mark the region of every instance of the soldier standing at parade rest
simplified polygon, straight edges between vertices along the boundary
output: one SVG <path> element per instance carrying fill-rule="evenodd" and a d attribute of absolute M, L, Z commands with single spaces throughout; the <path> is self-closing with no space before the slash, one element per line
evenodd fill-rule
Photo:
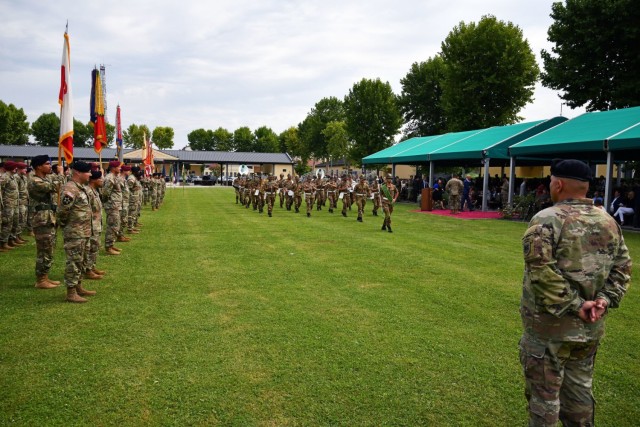
<path fill-rule="evenodd" d="M 27 188 L 28 180 L 26 171 L 27 167 L 26 163 L 18 162 L 15 176 L 18 187 L 19 200 L 18 207 L 18 223 L 16 233 L 16 242 L 19 244 L 23 244 L 27 241 L 23 239 L 21 235 L 23 231 L 27 228 L 27 219 L 29 203 L 29 196 Z"/>
<path fill-rule="evenodd" d="M 328 183 L 326 185 L 326 190 L 327 198 L 329 201 L 329 210 L 328 208 L 329 213 L 333 213 L 334 209 L 336 208 L 337 194 L 337 185 L 334 176 L 331 176 Z"/>
<path fill-rule="evenodd" d="M 593 426 L 595 402 L 592 392 L 593 373 L 596 353 L 604 331 L 604 321 L 609 309 L 617 308 L 626 292 L 630 279 L 632 263 L 620 228 L 613 218 L 602 210 L 594 207 L 591 199 L 586 198 L 592 171 L 585 163 L 577 160 L 554 160 L 551 167 L 550 192 L 554 205 L 541 211 L 533 217 L 522 240 L 525 266 L 520 311 L 523 324 L 523 335 L 520 342 L 520 358 L 525 378 L 525 395 L 528 402 L 529 426 L 556 426 L 558 419 L 566 426 Z"/>
<path fill-rule="evenodd" d="M 32 158 L 31 164 L 34 169 L 34 174 L 28 183 L 28 191 L 30 195 L 30 207 L 31 223 L 34 231 L 36 247 L 36 257 L 35 270 L 37 281 L 35 287 L 41 289 L 49 289 L 60 285 L 59 281 L 50 280 L 48 276 L 52 265 L 55 234 L 56 210 L 55 198 L 57 198 L 57 188 L 48 176 L 51 172 L 51 165 L 48 155 L 39 155 Z"/>
<path fill-rule="evenodd" d="M 464 185 L 459 178 L 459 174 L 454 174 L 450 180 L 446 183 L 445 190 L 449 192 L 449 205 L 451 214 L 458 214 L 461 203 L 460 200 L 460 195 L 464 189 Z"/>
<path fill-rule="evenodd" d="M 16 239 L 16 233 L 18 226 L 19 192 L 15 174 L 17 163 L 12 161 L 5 161 L 4 166 L 5 171 L 0 178 L 0 190 L 2 193 L 3 204 L 2 215 L 2 229 L 0 233 L 0 249 L 4 252 L 21 245 Z"/>
<path fill-rule="evenodd" d="M 122 202 L 122 192 L 121 183 L 118 177 L 120 170 L 120 161 L 109 161 L 109 172 L 104 179 L 104 184 L 102 193 L 104 200 L 104 207 L 106 214 L 105 247 L 106 254 L 111 255 L 119 255 L 121 250 L 115 247 L 114 245 L 120 229 Z"/>
<path fill-rule="evenodd" d="M 122 191 L 122 207 L 120 213 L 121 216 L 120 221 L 120 227 L 117 239 L 118 242 L 129 242 L 131 239 L 125 236 L 125 231 L 128 226 L 129 216 L 129 209 L 131 194 L 128 184 L 128 178 L 131 172 L 131 165 L 121 165 L 121 171 L 118 177 Z"/>
<path fill-rule="evenodd" d="M 386 230 L 390 233 L 392 233 L 391 222 L 391 215 L 393 212 L 393 207 L 399 195 L 399 191 L 393 183 L 393 179 L 391 175 L 387 175 L 386 180 L 386 185 L 381 186 L 382 196 L 381 194 L 383 213 L 384 211 L 385 216 L 381 230 Z"/>
<path fill-rule="evenodd" d="M 81 276 L 84 270 L 85 253 L 88 249 L 92 230 L 92 210 L 87 193 L 90 189 L 86 186 L 91 176 L 89 163 L 77 161 L 73 163 L 71 180 L 66 183 L 63 189 L 61 201 L 58 211 L 58 223 L 63 229 L 64 246 L 66 257 L 64 280 L 67 291 L 66 301 L 76 303 L 83 303 L 87 301 L 84 296 L 96 295 L 96 291 L 88 291 L 82 287 Z"/>
<path fill-rule="evenodd" d="M 135 166 L 131 168 L 131 173 L 127 179 L 127 183 L 130 193 L 128 227 L 128 232 L 131 234 L 139 234 L 139 226 L 141 225 L 138 221 L 142 203 L 142 185 L 140 179 L 141 171 L 139 167 Z"/>
<path fill-rule="evenodd" d="M 367 198 L 370 196 L 370 189 L 368 184 L 366 181 L 364 174 L 360 174 L 359 180 L 354 189 L 354 193 L 356 198 L 356 202 L 358 210 L 357 222 L 363 222 L 363 218 L 362 220 Z"/>
<path fill-rule="evenodd" d="M 159 207 L 159 190 L 158 173 L 153 173 L 150 182 L 150 196 L 152 207 L 152 211 L 156 211 Z"/>
<path fill-rule="evenodd" d="M 103 185 L 103 179 L 101 170 L 92 170 L 89 183 L 86 190 L 92 212 L 92 226 L 91 235 L 88 248 L 85 252 L 84 271 L 84 278 L 92 280 L 101 280 L 106 273 L 104 270 L 98 270 L 96 267 L 100 244 L 100 238 L 102 230 L 102 204 L 99 190 Z"/>

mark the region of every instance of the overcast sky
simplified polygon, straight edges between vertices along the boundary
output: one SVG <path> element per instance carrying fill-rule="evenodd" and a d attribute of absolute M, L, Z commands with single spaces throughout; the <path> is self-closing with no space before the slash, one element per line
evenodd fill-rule
<path fill-rule="evenodd" d="M 24 109 L 30 123 L 43 113 L 56 112 L 64 29 L 68 19 L 71 50 L 71 74 L 75 117 L 86 123 L 89 118 L 90 73 L 95 65 L 106 64 L 108 121 L 115 124 L 116 104 L 121 105 L 123 129 L 131 123 L 173 127 L 175 131 L 174 148 L 179 149 L 188 144 L 187 134 L 196 128 L 215 129 L 221 126 L 233 132 L 239 126 L 248 126 L 253 130 L 265 124 L 278 133 L 301 122 L 317 101 L 328 96 L 343 98 L 354 84 L 364 78 L 387 80 L 398 95 L 401 90 L 400 81 L 408 72 L 412 63 L 426 60 L 439 52 L 441 43 L 454 26 L 461 22 L 478 22 L 483 15 L 490 14 L 520 26 L 541 65 L 540 49 L 551 49 L 547 38 L 552 0 L 396 0 L 392 1 L 308 0 L 251 0 L 113 1 L 105 2 L 75 1 L 0 0 L 0 100 Z M 534 101 L 520 113 L 528 121 L 548 118 L 560 114 L 561 101 L 555 92 L 537 85 Z M 563 107 L 563 115 L 572 118 L 584 111 Z"/>

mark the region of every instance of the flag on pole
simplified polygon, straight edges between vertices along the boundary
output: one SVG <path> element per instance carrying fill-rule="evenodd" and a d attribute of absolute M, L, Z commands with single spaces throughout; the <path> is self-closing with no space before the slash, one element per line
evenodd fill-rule
<path fill-rule="evenodd" d="M 68 164 L 73 161 L 73 116 L 72 95 L 70 75 L 70 47 L 68 34 L 65 30 L 62 58 L 61 71 L 61 84 L 59 92 L 59 97 L 58 101 L 61 107 L 60 116 L 59 148 L 63 151 L 65 159 Z"/>
<path fill-rule="evenodd" d="M 103 146 L 108 145 L 106 134 L 104 103 L 104 93 L 102 87 L 102 82 L 99 70 L 95 69 L 92 72 L 92 86 L 90 106 L 90 111 L 91 121 L 94 126 L 94 149 L 97 154 L 101 153 Z"/>
<path fill-rule="evenodd" d="M 119 159 L 120 154 L 122 151 L 123 138 L 122 137 L 121 116 L 120 117 L 121 112 L 119 104 L 117 107 L 116 116 L 116 145 Z"/>
<path fill-rule="evenodd" d="M 150 176 L 153 172 L 154 168 L 153 155 L 152 142 L 146 138 L 146 132 L 143 132 L 143 151 L 144 160 L 143 162 L 145 166 L 145 175 Z"/>

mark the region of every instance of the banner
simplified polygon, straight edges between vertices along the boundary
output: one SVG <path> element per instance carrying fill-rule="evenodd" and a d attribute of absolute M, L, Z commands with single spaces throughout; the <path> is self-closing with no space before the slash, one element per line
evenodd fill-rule
<path fill-rule="evenodd" d="M 68 33 L 65 31 L 62 57 L 61 72 L 61 83 L 58 101 L 61 107 L 60 115 L 59 149 L 63 154 L 68 165 L 73 161 L 73 116 L 72 95 L 70 75 L 70 46 Z"/>
<path fill-rule="evenodd" d="M 108 145 L 107 140 L 104 113 L 104 96 L 101 78 L 99 70 L 95 69 L 92 72 L 92 89 L 90 107 L 91 122 L 94 124 L 94 151 L 99 154 L 104 146 Z"/>
<path fill-rule="evenodd" d="M 116 114 L 116 145 L 118 154 L 118 158 L 120 158 L 120 154 L 122 151 L 123 138 L 122 137 L 121 115 L 121 113 L 120 107 L 118 104 Z"/>

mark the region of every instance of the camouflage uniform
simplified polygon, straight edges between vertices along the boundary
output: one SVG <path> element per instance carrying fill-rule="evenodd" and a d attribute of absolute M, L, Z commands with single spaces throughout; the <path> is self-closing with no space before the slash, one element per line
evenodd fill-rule
<path fill-rule="evenodd" d="M 326 194 L 329 201 L 329 212 L 332 213 L 337 206 L 337 185 L 333 176 L 326 185 Z"/>
<path fill-rule="evenodd" d="M 0 178 L 0 190 L 2 193 L 3 204 L 2 215 L 2 229 L 0 233 L 0 244 L 6 244 L 11 242 L 15 239 L 18 226 L 19 192 L 16 178 L 13 172 L 6 171 Z"/>
<path fill-rule="evenodd" d="M 358 209 L 358 216 L 357 221 L 362 222 L 362 218 L 366 204 L 366 200 L 370 195 L 370 189 L 368 183 L 364 179 L 360 179 L 360 181 L 356 185 L 354 189 L 354 193 L 356 198 L 356 202 Z"/>
<path fill-rule="evenodd" d="M 142 186 L 138 178 L 132 173 L 127 178 L 127 185 L 130 193 L 129 206 L 128 229 L 131 233 L 136 227 L 140 213 L 141 205 L 142 190 Z"/>
<path fill-rule="evenodd" d="M 19 195 L 18 214 L 18 224 L 16 232 L 16 236 L 20 236 L 23 230 L 27 229 L 28 220 L 29 194 L 27 189 L 28 179 L 26 173 L 22 172 L 18 172 L 15 177 L 17 182 Z"/>
<path fill-rule="evenodd" d="M 464 185 L 457 177 L 453 177 L 446 183 L 445 190 L 449 192 L 449 199 L 448 203 L 452 214 L 458 214 L 461 203 L 460 200 L 460 195 L 464 189 Z"/>
<path fill-rule="evenodd" d="M 382 195 L 382 206 L 385 217 L 383 223 L 382 230 L 388 229 L 389 232 L 392 232 L 391 225 L 391 215 L 393 212 L 393 204 L 398 196 L 398 190 L 396 186 L 389 181 L 385 184 L 390 194 L 391 199 L 387 198 L 386 196 Z"/>
<path fill-rule="evenodd" d="M 156 211 L 159 207 L 159 184 L 156 176 L 153 176 L 150 180 L 150 198 L 152 206 L 152 210 Z"/>
<path fill-rule="evenodd" d="M 350 198 L 350 191 L 349 193 L 350 187 L 349 182 L 344 176 L 338 185 L 338 189 L 339 195 L 342 195 L 342 214 L 345 218 L 347 215 L 347 209 L 350 205 L 349 196 Z"/>
<path fill-rule="evenodd" d="M 322 206 L 326 205 L 325 204 L 326 198 L 325 186 L 326 188 L 326 183 L 323 178 L 318 178 L 315 183 L 316 187 L 316 193 L 315 197 L 316 201 L 316 208 L 318 211 L 322 210 Z"/>
<path fill-rule="evenodd" d="M 282 174 L 281 173 L 280 178 L 277 182 L 279 198 L 280 206 L 280 208 L 283 208 L 286 194 L 286 185 L 287 181 L 284 179 L 284 175 Z"/>
<path fill-rule="evenodd" d="M 376 177 L 373 181 L 370 187 L 371 194 L 373 197 L 372 201 L 373 203 L 373 208 L 372 212 L 374 216 L 377 216 L 377 212 L 380 207 L 380 203 L 381 199 L 379 192 L 380 191 L 379 186 L 378 178 Z"/>
<path fill-rule="evenodd" d="M 63 230 L 64 246 L 66 257 L 66 264 L 65 268 L 64 281 L 67 288 L 74 288 L 80 284 L 81 280 L 81 275 L 84 271 L 85 253 L 89 247 L 89 242 L 92 232 L 92 210 L 87 193 L 90 189 L 85 186 L 71 180 L 64 185 L 60 207 L 58 211 L 58 221 Z"/>
<path fill-rule="evenodd" d="M 36 250 L 36 263 L 35 268 L 36 276 L 48 275 L 53 261 L 54 244 L 56 236 L 55 228 L 56 218 L 57 185 L 47 176 L 43 178 L 33 175 L 28 183 L 28 190 L 30 197 L 30 210 L 31 222 L 35 236 Z"/>
<path fill-rule="evenodd" d="M 104 185 L 102 193 L 104 198 L 104 207 L 106 214 L 106 220 L 107 224 L 105 232 L 105 248 L 107 249 L 113 246 L 117 238 L 120 229 L 121 213 L 123 202 L 122 190 L 120 181 L 117 176 L 112 173 L 108 173 L 104 180 Z"/>
<path fill-rule="evenodd" d="M 141 180 L 143 191 L 143 204 L 146 205 L 149 203 L 150 195 L 150 181 L 148 177 L 144 176 Z"/>
<path fill-rule="evenodd" d="M 525 265 L 520 312 L 524 331 L 520 344 L 520 356 L 526 383 L 525 394 L 529 404 L 529 424 L 535 426 L 555 426 L 559 419 L 566 425 L 593 426 L 595 402 L 592 393 L 592 378 L 596 352 L 604 330 L 604 317 L 594 323 L 584 323 L 577 314 L 584 301 L 604 299 L 610 308 L 617 308 L 626 291 L 631 271 L 631 261 L 620 228 L 610 216 L 594 206 L 590 199 L 569 199 L 543 210 L 532 219 L 523 238 L 523 248 Z"/>
<path fill-rule="evenodd" d="M 89 272 L 95 270 L 100 246 L 100 238 L 102 231 L 102 211 L 103 207 L 98 190 L 88 186 L 84 188 L 87 194 L 92 213 L 92 226 L 88 249 L 85 253 L 85 263 L 83 272 Z"/>
<path fill-rule="evenodd" d="M 294 192 L 293 201 L 296 214 L 297 213 L 299 213 L 299 209 L 302 203 L 303 185 L 296 176 L 295 181 Z"/>
<path fill-rule="evenodd" d="M 265 193 L 268 215 L 270 217 L 272 216 L 273 206 L 275 203 L 276 198 L 276 194 L 278 191 L 278 182 L 276 181 L 274 176 L 270 176 L 268 181 L 265 187 Z"/>
<path fill-rule="evenodd" d="M 308 179 L 302 184 L 302 192 L 304 195 L 305 200 L 307 217 L 310 217 L 313 206 L 315 199 L 316 188 L 315 184 L 312 180 Z"/>
<path fill-rule="evenodd" d="M 117 235 L 120 239 L 125 236 L 125 229 L 127 228 L 129 221 L 129 209 L 131 194 L 127 181 L 130 174 L 128 174 L 121 172 L 117 178 L 122 192 L 122 206 L 120 212 L 120 226 Z"/>
<path fill-rule="evenodd" d="M 286 209 L 290 211 L 293 204 L 296 186 L 296 182 L 290 176 L 285 185 L 286 195 Z"/>

